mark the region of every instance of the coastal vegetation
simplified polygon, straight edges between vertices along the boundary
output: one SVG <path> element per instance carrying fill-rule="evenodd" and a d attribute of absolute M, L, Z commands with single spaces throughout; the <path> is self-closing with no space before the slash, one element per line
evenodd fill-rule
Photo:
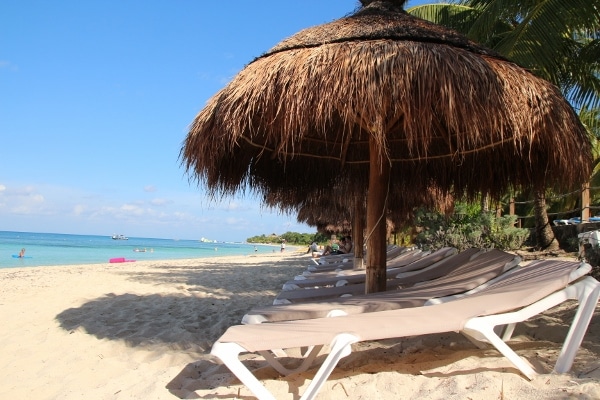
<path fill-rule="evenodd" d="M 447 246 L 456 248 L 460 251 L 473 247 L 482 248 L 495 248 L 503 250 L 513 250 L 521 248 L 531 234 L 528 229 L 515 227 L 516 217 L 509 215 L 498 217 L 491 213 L 476 211 L 471 207 L 464 205 L 457 207 L 458 211 L 447 217 L 439 213 L 425 212 L 419 212 L 415 222 L 420 229 L 414 240 L 415 244 L 425 250 L 432 250 Z"/>
<path fill-rule="evenodd" d="M 287 232 L 280 235 L 273 233 L 269 235 L 260 235 L 251 237 L 246 239 L 247 243 L 264 244 L 272 244 L 279 243 L 284 240 L 291 245 L 310 245 L 314 240 L 319 244 L 326 243 L 330 237 L 323 233 L 309 233 Z"/>

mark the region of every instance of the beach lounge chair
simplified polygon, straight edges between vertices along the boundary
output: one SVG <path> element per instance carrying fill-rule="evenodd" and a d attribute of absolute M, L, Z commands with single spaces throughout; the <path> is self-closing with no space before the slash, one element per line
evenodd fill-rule
<path fill-rule="evenodd" d="M 341 254 L 322 257 L 319 260 L 313 259 L 314 265 L 312 264 L 307 267 L 307 271 L 327 271 L 335 269 L 336 266 L 342 267 L 342 264 L 350 264 L 350 268 L 352 268 L 354 256 L 353 252 L 348 254 Z M 411 247 L 395 246 L 391 246 L 386 253 L 386 259 L 390 260 L 408 251 L 415 250 Z"/>
<path fill-rule="evenodd" d="M 308 370 L 322 346 L 329 345 L 329 352 L 301 399 L 313 399 L 326 381 L 340 359 L 351 353 L 351 345 L 356 342 L 387 339 L 455 331 L 464 333 L 477 342 L 486 341 L 492 345 L 530 380 L 537 372 L 496 334 L 494 328 L 524 321 L 567 300 L 574 299 L 580 303 L 554 368 L 556 372 L 563 373 L 569 370 L 595 309 L 600 293 L 600 283 L 591 277 L 579 278 L 592 268 L 587 264 L 563 261 L 537 263 L 530 267 L 522 267 L 478 292 L 456 300 L 426 307 L 417 307 L 325 318 L 250 325 L 238 325 L 230 327 L 212 347 L 211 354 L 217 357 L 260 399 L 275 399 L 239 358 L 240 353 L 258 353 L 264 356 L 266 361 L 282 374 Z M 273 349 L 288 349 L 312 346 L 312 352 L 294 372 L 287 369 L 269 352 Z"/>
<path fill-rule="evenodd" d="M 340 254 L 325 256 L 318 258 L 311 258 L 312 263 L 308 266 L 324 266 L 326 265 L 347 262 L 347 259 L 354 258 L 354 253 L 343 253 L 345 254 Z"/>
<path fill-rule="evenodd" d="M 406 288 L 422 282 L 431 282 L 438 279 L 453 280 L 459 279 L 466 285 L 481 284 L 495 277 L 520 263 L 520 258 L 512 254 L 495 249 L 488 250 L 474 249 L 468 249 L 462 252 L 447 258 L 423 269 L 399 274 L 387 280 L 387 291 L 393 291 L 399 288 Z M 288 291 L 281 291 L 274 300 L 272 304 L 286 304 L 326 299 L 344 296 L 354 296 L 364 294 L 365 290 L 365 282 L 342 286 L 319 288 L 306 288 Z M 469 287 L 462 291 L 473 289 Z M 474 278 L 473 271 L 478 278 Z"/>
<path fill-rule="evenodd" d="M 306 270 L 300 275 L 295 277 L 294 279 L 311 278 L 319 278 L 329 276 L 333 276 L 344 273 L 344 271 L 352 271 L 361 270 L 362 264 L 358 266 L 354 265 L 355 259 L 353 258 L 345 258 L 343 262 L 317 266 L 308 266 Z M 386 263 L 390 263 L 393 262 L 401 264 L 405 259 L 414 258 L 423 253 L 420 249 L 407 249 L 398 254 L 392 254 L 386 259 Z"/>
<path fill-rule="evenodd" d="M 321 265 L 318 269 L 313 266 L 308 266 L 306 271 L 297 276 L 293 279 L 305 279 L 317 277 L 333 276 L 344 273 L 344 271 L 350 271 L 346 273 L 351 273 L 353 267 L 353 263 L 349 264 L 352 259 L 345 259 L 344 261 L 336 264 Z M 405 265 L 404 260 L 417 257 L 425 253 L 418 249 L 408 249 L 399 254 L 396 254 L 386 259 L 387 264 L 393 263 L 397 263 L 400 265 Z M 354 268 L 354 270 L 360 272 L 361 269 Z"/>
<path fill-rule="evenodd" d="M 328 272 L 334 271 L 337 269 L 350 269 L 354 268 L 354 254 L 340 254 L 334 256 L 327 256 L 328 258 L 326 261 L 321 260 L 315 265 L 312 264 L 306 267 L 305 275 L 310 275 L 311 273 Z M 389 261 L 407 252 L 415 250 L 413 247 L 399 247 L 395 246 L 387 250 L 386 255 L 386 260 Z"/>
<path fill-rule="evenodd" d="M 294 290 L 304 288 L 311 288 L 333 286 L 340 286 L 349 284 L 364 283 L 366 278 L 366 272 L 363 268 L 362 270 L 344 270 L 327 273 L 315 274 L 311 276 L 298 275 L 294 279 L 284 283 L 282 290 Z M 425 268 L 457 253 L 455 248 L 446 247 L 432 253 L 417 251 L 406 253 L 387 262 L 387 272 L 388 276 L 394 276 L 402 272 L 408 272 Z"/>
<path fill-rule="evenodd" d="M 293 303 L 284 303 L 253 308 L 243 316 L 242 323 L 249 324 L 325 317 L 331 315 L 341 315 L 381 311 L 399 308 L 423 306 L 439 298 L 448 298 L 456 296 L 482 288 L 519 264 L 520 257 L 497 250 L 477 254 L 486 256 L 482 258 L 476 257 L 472 260 L 456 263 L 453 270 L 444 275 L 428 281 L 415 284 L 409 287 L 399 288 L 377 293 L 367 294 L 363 291 L 352 296 L 318 299 L 310 299 Z M 472 251 L 468 251 L 460 254 L 464 256 Z M 443 270 L 448 270 L 446 265 Z"/>

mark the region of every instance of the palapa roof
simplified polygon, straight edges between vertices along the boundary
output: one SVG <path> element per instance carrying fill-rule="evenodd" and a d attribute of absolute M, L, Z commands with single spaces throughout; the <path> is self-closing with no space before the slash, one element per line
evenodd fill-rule
<path fill-rule="evenodd" d="M 368 7 L 363 7 L 350 16 L 325 24 L 305 29 L 282 41 L 258 58 L 267 57 L 277 52 L 321 46 L 325 44 L 330 44 L 357 41 L 388 40 L 399 41 L 415 41 L 435 43 L 449 45 L 483 55 L 492 55 L 498 58 L 503 58 L 495 52 L 472 41 L 455 31 L 409 15 L 403 9 L 403 4 L 407 1 L 386 1 L 362 1 L 368 3 Z"/>
<path fill-rule="evenodd" d="M 297 214 L 297 220 L 308 225 L 317 227 L 319 231 L 350 231 L 347 224 L 355 218 L 361 218 L 365 224 L 366 193 L 349 193 L 346 183 L 336 183 L 327 188 L 303 192 L 293 191 L 282 189 L 274 189 L 263 196 L 263 204 L 268 207 L 279 209 L 281 212 Z M 406 226 L 412 223 L 416 210 L 421 207 L 446 213 L 454 208 L 454 199 L 436 188 L 430 187 L 409 197 L 408 202 L 405 194 L 406 188 L 397 187 L 391 189 L 389 195 L 389 205 L 386 217 L 394 226 Z M 356 201 L 362 213 L 358 215 L 354 215 Z M 418 197 L 418 203 L 414 203 Z"/>
<path fill-rule="evenodd" d="M 556 87 L 506 59 L 452 31 L 411 16 L 402 9 L 403 1 L 363 1 L 369 4 L 353 14 L 330 23 L 305 29 L 286 39 L 250 63 L 225 87 L 211 98 L 192 123 L 180 154 L 188 172 L 214 194 L 228 194 L 247 187 L 262 193 L 278 190 L 307 193 L 313 190 L 326 191 L 333 181 L 342 177 L 350 194 L 365 192 L 369 176 L 369 137 L 376 138 L 377 146 L 373 150 L 391 165 L 390 192 L 400 192 L 403 201 L 397 207 L 409 211 L 423 201 L 423 192 L 434 186 L 441 194 L 474 195 L 480 192 L 497 197 L 512 188 L 551 185 L 564 188 L 577 186 L 589 177 L 591 162 L 590 144 L 584 128 L 573 110 Z"/>

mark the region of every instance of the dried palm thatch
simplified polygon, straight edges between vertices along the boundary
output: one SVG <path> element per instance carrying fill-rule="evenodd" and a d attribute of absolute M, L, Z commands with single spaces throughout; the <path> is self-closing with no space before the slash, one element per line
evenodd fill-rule
<path fill-rule="evenodd" d="M 303 193 L 295 191 L 273 189 L 262 198 L 265 206 L 278 209 L 280 212 L 297 214 L 298 221 L 306 223 L 311 226 L 336 225 L 343 221 L 348 221 L 360 219 L 364 227 L 366 206 L 366 190 L 359 193 L 349 193 L 346 182 L 322 189 L 317 188 Z M 412 203 L 407 203 L 405 193 L 409 189 L 400 187 L 390 188 L 387 217 L 395 227 L 405 227 L 411 223 L 418 208 L 425 208 L 445 213 L 452 209 L 454 204 L 454 199 L 450 196 L 436 188 L 430 187 L 425 191 L 416 193 L 419 198 L 416 206 L 414 200 L 417 196 L 411 196 Z"/>
<path fill-rule="evenodd" d="M 356 258 L 363 259 L 364 237 L 364 229 L 366 221 L 366 192 L 349 194 L 346 181 L 341 179 L 330 187 L 323 189 L 315 188 L 308 192 L 303 192 L 275 189 L 266 194 L 263 201 L 266 206 L 278 209 L 283 212 L 297 213 L 297 221 L 316 227 L 319 232 L 330 234 L 335 233 L 341 233 L 352 234 Z M 416 197 L 411 197 L 412 203 L 406 204 L 406 188 L 396 187 L 390 189 L 388 197 L 388 208 L 386 212 L 387 228 L 386 241 L 393 230 L 408 226 L 412 221 L 417 208 L 414 203 Z M 434 187 L 429 187 L 427 191 L 415 193 L 421 197 L 418 203 L 418 208 L 434 209 L 445 214 L 454 208 L 454 198 Z M 355 264 L 362 265 L 362 261 Z"/>
<path fill-rule="evenodd" d="M 211 98 L 192 123 L 181 153 L 187 171 L 214 194 L 226 195 L 247 187 L 262 193 L 278 190 L 305 193 L 316 188 L 325 191 L 341 173 L 345 176 L 348 193 L 368 194 L 367 224 L 369 253 L 367 264 L 367 292 L 385 286 L 385 214 L 390 193 L 402 187 L 402 201 L 396 208 L 404 213 L 420 203 L 425 191 L 432 186 L 444 194 L 475 196 L 479 192 L 496 198 L 511 188 L 551 185 L 562 188 L 575 186 L 588 178 L 591 160 L 589 140 L 575 113 L 556 87 L 452 31 L 410 16 L 402 10 L 403 0 L 364 1 L 365 6 L 353 14 L 330 23 L 306 29 L 287 39 L 250 63 L 224 88 Z"/>

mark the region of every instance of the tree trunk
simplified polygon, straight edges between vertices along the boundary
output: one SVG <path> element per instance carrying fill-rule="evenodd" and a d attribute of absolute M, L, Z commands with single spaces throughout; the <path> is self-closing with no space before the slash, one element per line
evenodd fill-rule
<path fill-rule="evenodd" d="M 482 213 L 486 213 L 489 212 L 489 195 L 485 194 L 487 195 L 482 195 L 481 200 L 481 211 Z"/>
<path fill-rule="evenodd" d="M 390 165 L 384 160 L 384 156 L 380 152 L 372 135 L 369 140 L 370 154 L 370 161 L 369 184 L 367 199 L 367 224 L 366 228 L 367 242 L 367 260 L 365 293 L 371 293 L 385 291 L 387 287 L 386 282 L 386 204 L 390 174 Z"/>
<path fill-rule="evenodd" d="M 559 244 L 555 237 L 551 226 L 549 220 L 546 208 L 545 193 L 544 189 L 536 189 L 535 192 L 534 206 L 535 220 L 535 228 L 537 247 L 543 250 L 559 250 Z"/>

